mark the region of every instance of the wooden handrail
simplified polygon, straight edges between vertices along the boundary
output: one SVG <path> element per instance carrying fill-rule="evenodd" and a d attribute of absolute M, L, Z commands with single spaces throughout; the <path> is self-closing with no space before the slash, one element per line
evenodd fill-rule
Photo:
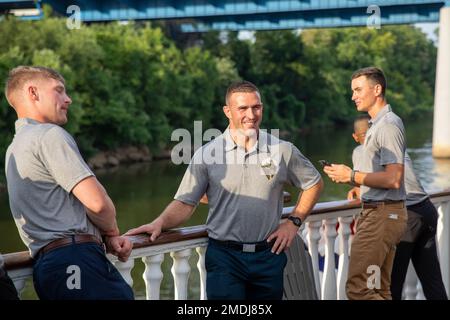
<path fill-rule="evenodd" d="M 130 237 L 133 242 L 133 249 L 158 245 L 207 237 L 206 225 L 198 225 L 196 226 L 173 229 L 163 232 L 154 242 L 150 242 L 149 236 L 144 234 Z M 336 201 L 317 203 L 311 213 L 312 215 L 358 208 L 360 205 L 360 200 L 347 201 L 349 200 Z M 12 270 L 32 266 L 33 261 L 29 255 L 28 251 L 23 251 L 3 255 L 5 262 L 5 266 L 6 270 Z M 444 191 L 430 193 L 430 198 L 437 198 L 446 196 L 450 196 L 450 190 L 446 190 Z M 287 218 L 287 214 L 283 214 L 283 218 Z"/>
<path fill-rule="evenodd" d="M 145 234 L 134 236 L 129 237 L 133 244 L 133 249 L 144 247 L 166 244 L 174 242 L 183 241 L 206 237 L 208 236 L 205 225 L 198 225 L 196 226 L 179 228 L 168 230 L 162 233 L 155 241 L 151 242 L 149 236 Z"/>
<path fill-rule="evenodd" d="M 5 269 L 8 270 L 23 268 L 32 266 L 33 262 L 32 258 L 30 256 L 28 251 L 20 251 L 22 252 L 17 252 L 13 253 L 3 254 L 4 261 L 5 265 Z"/>

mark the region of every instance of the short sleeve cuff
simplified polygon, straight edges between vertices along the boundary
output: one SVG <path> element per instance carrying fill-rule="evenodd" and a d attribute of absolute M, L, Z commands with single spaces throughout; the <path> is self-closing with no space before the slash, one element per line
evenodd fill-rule
<path fill-rule="evenodd" d="M 303 190 L 307 190 L 309 189 L 318 183 L 321 179 L 321 175 L 319 175 L 321 174 L 317 175 L 315 179 L 310 181 L 309 182 L 302 185 L 301 188 Z"/>
<path fill-rule="evenodd" d="M 70 193 L 77 184 L 83 180 L 91 176 L 96 176 L 91 172 L 86 172 L 84 173 L 73 180 L 72 183 L 65 185 L 60 186 L 66 191 L 69 193 Z"/>
<path fill-rule="evenodd" d="M 174 200 L 177 200 L 189 205 L 196 206 L 197 206 L 200 200 L 196 200 L 198 201 L 191 199 L 181 196 L 176 196 L 175 195 Z"/>
<path fill-rule="evenodd" d="M 399 164 L 404 165 L 404 162 L 399 162 L 399 160 L 393 159 L 391 160 L 387 160 L 380 163 L 381 166 L 383 166 L 391 164 Z"/>

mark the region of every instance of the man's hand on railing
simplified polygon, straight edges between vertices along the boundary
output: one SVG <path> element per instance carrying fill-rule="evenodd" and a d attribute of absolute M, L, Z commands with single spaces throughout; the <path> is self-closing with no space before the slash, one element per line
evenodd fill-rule
<path fill-rule="evenodd" d="M 106 237 L 105 239 L 106 251 L 118 257 L 119 261 L 123 262 L 127 261 L 131 253 L 133 245 L 131 241 L 127 238 L 123 236 L 116 236 L 114 237 Z"/>
<path fill-rule="evenodd" d="M 154 221 L 149 224 L 146 224 L 141 226 L 137 228 L 131 229 L 124 234 L 124 236 L 129 236 L 136 235 L 144 233 L 146 233 L 150 235 L 150 239 L 151 241 L 155 241 L 157 237 L 161 234 L 162 228 L 162 221 L 159 219 L 155 219 Z"/>

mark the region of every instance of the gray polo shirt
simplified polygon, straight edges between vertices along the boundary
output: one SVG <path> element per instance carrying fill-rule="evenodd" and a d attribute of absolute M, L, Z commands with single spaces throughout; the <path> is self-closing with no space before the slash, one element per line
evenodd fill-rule
<path fill-rule="evenodd" d="M 361 168 L 360 168 L 362 160 L 363 152 L 363 145 L 357 145 L 359 146 L 355 147 L 352 153 L 352 159 L 353 169 L 356 170 L 361 171 Z"/>
<path fill-rule="evenodd" d="M 406 196 L 406 205 L 409 206 L 417 204 L 423 201 L 428 198 L 428 195 L 424 189 L 420 182 L 417 178 L 414 172 L 412 160 L 407 152 L 405 152 L 405 173 L 404 171 L 405 179 L 405 187 L 407 195 Z"/>
<path fill-rule="evenodd" d="M 406 205 L 409 206 L 417 204 L 423 201 L 428 198 L 428 196 L 414 172 L 412 161 L 408 153 L 405 151 L 405 161 L 404 165 L 405 167 L 404 178 L 406 194 Z M 356 170 L 360 170 L 360 167 L 363 155 L 363 146 L 359 144 L 353 151 L 352 156 L 353 168 Z"/>
<path fill-rule="evenodd" d="M 369 173 L 382 172 L 387 164 L 404 164 L 406 144 L 404 127 L 401 119 L 396 114 L 392 112 L 390 105 L 386 105 L 380 110 L 375 118 L 369 121 L 369 128 L 366 134 L 361 165 L 361 171 Z M 403 180 L 400 189 L 390 189 L 374 188 L 366 186 L 361 186 L 361 197 L 363 201 L 406 200 L 406 195 L 404 183 Z"/>
<path fill-rule="evenodd" d="M 185 173 L 174 199 L 196 206 L 202 196 L 206 192 L 209 204 L 209 212 L 206 223 L 209 237 L 219 240 L 230 240 L 242 242 L 255 242 L 264 240 L 277 228 L 282 213 L 283 203 L 283 185 L 286 183 L 305 190 L 310 188 L 319 182 L 321 178 L 320 174 L 307 158 L 291 143 L 280 140 L 260 129 L 258 142 L 252 149 L 247 152 L 232 140 L 228 128 L 223 134 L 196 151 Z"/>
<path fill-rule="evenodd" d="M 100 232 L 88 219 L 83 204 L 70 192 L 76 184 L 87 177 L 94 175 L 82 158 L 74 140 L 64 129 L 56 125 L 38 122 L 27 118 L 20 118 L 15 122 L 16 134 L 6 153 L 5 169 L 9 196 L 10 208 L 21 237 L 23 241 L 30 251 L 31 256 L 35 256 L 39 249 L 55 239 L 79 233 L 87 233 L 100 236 Z"/>

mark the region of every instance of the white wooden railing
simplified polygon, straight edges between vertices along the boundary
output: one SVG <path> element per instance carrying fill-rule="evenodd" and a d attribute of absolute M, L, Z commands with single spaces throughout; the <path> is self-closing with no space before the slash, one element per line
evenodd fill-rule
<path fill-rule="evenodd" d="M 160 299 L 160 290 L 163 277 L 168 276 L 163 273 L 162 263 L 169 255 L 173 261 L 171 271 L 174 282 L 174 299 L 188 299 L 188 280 L 191 273 L 195 271 L 199 273 L 200 283 L 200 299 L 207 299 L 205 291 L 206 274 L 204 264 L 204 259 L 207 241 L 204 225 L 173 230 L 163 233 L 154 243 L 150 243 L 147 236 L 139 236 L 133 237 L 134 247 L 130 259 L 124 264 L 109 256 L 129 284 L 133 285 L 131 273 L 139 258 L 145 264 L 145 270 L 142 275 L 145 283 L 146 293 L 146 300 Z M 357 202 L 341 201 L 318 203 L 299 232 L 307 245 L 312 263 L 317 294 L 320 299 L 327 300 L 346 300 L 345 285 L 347 274 L 352 236 L 350 227 L 354 217 L 361 211 Z M 437 241 L 443 279 L 448 295 L 450 286 L 450 192 L 432 193 L 432 201 L 438 209 L 439 215 L 437 234 Z M 9 275 L 13 280 L 19 292 L 24 289 L 25 281 L 32 276 L 31 260 L 26 252 L 4 255 Z M 424 299 L 420 284 L 414 271 L 410 266 L 404 288 L 404 299 Z M 196 255 L 197 262 L 196 270 L 192 270 L 189 260 L 192 255 Z M 319 257 L 322 253 L 324 257 L 323 271 L 319 270 Z M 335 266 L 335 253 L 340 257 L 337 270 Z M 282 213 L 289 214 L 293 207 L 286 207 Z M 337 222 L 340 226 L 336 232 Z"/>

